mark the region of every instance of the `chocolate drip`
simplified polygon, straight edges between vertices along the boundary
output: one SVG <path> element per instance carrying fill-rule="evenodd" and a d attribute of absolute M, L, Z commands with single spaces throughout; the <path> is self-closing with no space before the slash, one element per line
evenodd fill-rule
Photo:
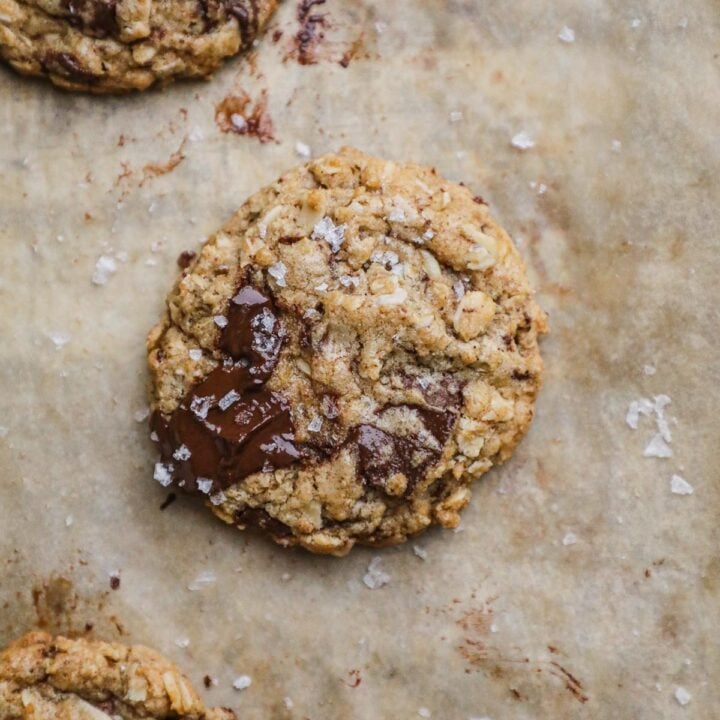
<path fill-rule="evenodd" d="M 152 429 L 157 433 L 163 462 L 174 480 L 188 492 L 200 491 L 212 494 L 258 471 L 270 471 L 290 465 L 305 456 L 294 440 L 294 429 L 289 407 L 282 397 L 265 386 L 278 362 L 285 333 L 275 313 L 272 300 L 256 288 L 245 286 L 233 298 L 227 314 L 228 323 L 221 336 L 220 347 L 229 357 L 186 395 L 168 420 L 156 411 L 151 421 Z"/>

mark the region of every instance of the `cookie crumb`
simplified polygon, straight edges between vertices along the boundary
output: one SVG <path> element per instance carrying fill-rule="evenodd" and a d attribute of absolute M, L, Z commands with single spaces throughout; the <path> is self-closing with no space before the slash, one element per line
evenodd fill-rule
<path fill-rule="evenodd" d="M 115 259 L 106 255 L 101 255 L 96 262 L 95 268 L 91 279 L 93 284 L 100 286 L 104 286 L 112 275 L 117 271 L 117 263 Z"/>
<path fill-rule="evenodd" d="M 575 40 L 575 33 L 573 29 L 567 26 L 563 26 L 558 36 L 561 41 L 567 43 L 573 43 Z"/>
<path fill-rule="evenodd" d="M 121 582 L 120 576 L 116 573 L 112 573 L 109 578 L 110 587 L 113 591 L 119 589 Z"/>
<path fill-rule="evenodd" d="M 376 556 L 371 560 L 366 573 L 363 578 L 363 582 L 369 589 L 379 589 L 389 583 L 390 579 L 390 575 L 383 571 L 381 567 L 382 561 L 382 557 Z"/>
<path fill-rule="evenodd" d="M 235 690 L 242 690 L 246 689 L 250 687 L 252 683 L 252 679 L 247 675 L 241 675 L 233 680 L 232 685 Z"/>
<path fill-rule="evenodd" d="M 682 706 L 688 705 L 691 700 L 691 695 L 683 686 L 678 686 L 675 691 L 674 696 L 677 702 Z"/>
<path fill-rule="evenodd" d="M 671 493 L 679 495 L 692 495 L 694 491 L 694 487 L 681 476 L 677 474 L 673 474 L 671 480 Z"/>
<path fill-rule="evenodd" d="M 526 150 L 531 148 L 535 146 L 535 142 L 527 132 L 521 131 L 513 136 L 511 140 L 511 145 L 516 148 L 522 150 Z"/>

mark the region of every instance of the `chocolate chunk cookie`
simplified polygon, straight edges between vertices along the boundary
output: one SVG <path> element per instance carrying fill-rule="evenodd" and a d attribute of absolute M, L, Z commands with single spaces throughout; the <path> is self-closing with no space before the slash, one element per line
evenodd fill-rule
<path fill-rule="evenodd" d="M 42 632 L 32 632 L 17 640 L 0 654 L 0 717 L 4 720 L 138 720 L 142 718 L 197 720 L 235 720 L 235 715 L 231 710 L 206 708 L 188 680 L 176 666 L 154 651 L 141 646 L 127 647 L 119 644 L 51 636 Z"/>
<path fill-rule="evenodd" d="M 55 84 L 67 89 L 100 93 L 110 93 L 144 89 L 158 81 L 164 82 L 179 77 L 195 78 L 208 76 L 227 58 L 250 46 L 277 6 L 277 0 L 175 0 L 171 2 L 155 0 L 0 0 L 0 55 L 20 72 L 32 75 L 45 75 Z"/>
<path fill-rule="evenodd" d="M 154 478 L 204 496 L 213 512 L 230 524 L 262 527 L 281 545 L 301 545 L 315 552 L 343 555 L 357 542 L 372 545 L 397 543 L 435 523 L 455 528 L 474 479 L 509 457 L 531 420 L 543 369 L 536 339 L 546 330 L 546 317 L 532 299 L 521 258 L 508 236 L 489 215 L 487 206 L 462 186 L 446 181 L 430 168 L 384 161 L 346 148 L 291 171 L 249 199 L 233 219 L 208 241 L 169 294 L 165 319 L 149 334 L 148 345 L 151 374 L 152 436 L 161 451 Z"/>

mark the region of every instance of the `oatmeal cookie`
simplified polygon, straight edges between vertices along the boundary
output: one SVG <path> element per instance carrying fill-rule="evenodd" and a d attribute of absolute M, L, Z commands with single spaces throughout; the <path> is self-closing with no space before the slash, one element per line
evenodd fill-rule
<path fill-rule="evenodd" d="M 506 232 L 490 217 L 486 204 L 463 186 L 446 181 L 433 169 L 369 157 L 355 150 L 345 149 L 293 170 L 250 198 L 235 216 L 203 246 L 167 298 L 167 313 L 148 338 L 153 438 L 160 444 L 161 458 L 154 468 L 157 481 L 205 496 L 210 509 L 229 524 L 264 528 L 280 545 L 299 545 L 316 552 L 343 555 L 357 542 L 376 546 L 400 542 L 436 522 L 451 529 L 459 523 L 459 511 L 469 502 L 472 481 L 508 457 L 530 424 L 543 369 L 536 339 L 546 330 L 546 317 L 533 300 L 520 256 Z"/>
<path fill-rule="evenodd" d="M 5 720 L 136 720 L 142 719 L 215 720 L 235 720 L 235 715 L 231 710 L 206 708 L 188 680 L 176 666 L 154 651 L 141 646 L 128 647 L 121 644 L 51 636 L 43 632 L 30 632 L 0 653 L 0 719 Z"/>
<path fill-rule="evenodd" d="M 175 0 L 168 2 L 153 0 L 0 0 L 0 56 L 23 74 L 47 76 L 55 84 L 66 89 L 99 93 L 113 93 L 144 89 L 156 82 L 165 82 L 177 77 L 194 78 L 206 77 L 216 70 L 223 60 L 249 47 L 275 10 L 278 0 Z"/>

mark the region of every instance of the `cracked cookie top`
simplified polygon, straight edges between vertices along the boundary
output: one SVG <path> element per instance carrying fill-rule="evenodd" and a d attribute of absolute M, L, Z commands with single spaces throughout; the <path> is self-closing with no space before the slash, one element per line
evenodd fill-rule
<path fill-rule="evenodd" d="M 250 46 L 277 6 L 277 0 L 175 0 L 168 2 L 153 0 L 0 0 L 0 55 L 19 71 L 26 74 L 47 76 L 53 83 L 66 89 L 102 93 L 144 89 L 158 81 L 166 81 L 178 77 L 205 77 L 212 73 L 224 59 Z"/>
<path fill-rule="evenodd" d="M 529 426 L 543 370 L 536 338 L 547 329 L 545 316 L 531 297 L 522 260 L 507 234 L 490 217 L 487 206 L 464 187 L 444 180 L 433 169 L 369 157 L 355 150 L 345 149 L 293 170 L 250 198 L 235 216 L 203 246 L 168 297 L 166 315 L 147 339 L 151 374 L 152 436 L 161 449 L 155 479 L 205 496 L 210 509 L 229 524 L 260 526 L 282 545 L 301 545 L 315 552 L 343 555 L 356 543 L 379 545 L 399 542 L 435 523 L 454 528 L 469 498 L 471 481 L 508 457 Z"/>
<path fill-rule="evenodd" d="M 188 680 L 177 667 L 158 653 L 142 646 L 127 647 L 122 644 L 51 636 L 43 632 L 30 632 L 0 653 L 0 717 L 4 720 L 138 720 L 142 719 L 161 720 L 235 720 L 235 715 L 231 710 L 206 708 Z"/>

